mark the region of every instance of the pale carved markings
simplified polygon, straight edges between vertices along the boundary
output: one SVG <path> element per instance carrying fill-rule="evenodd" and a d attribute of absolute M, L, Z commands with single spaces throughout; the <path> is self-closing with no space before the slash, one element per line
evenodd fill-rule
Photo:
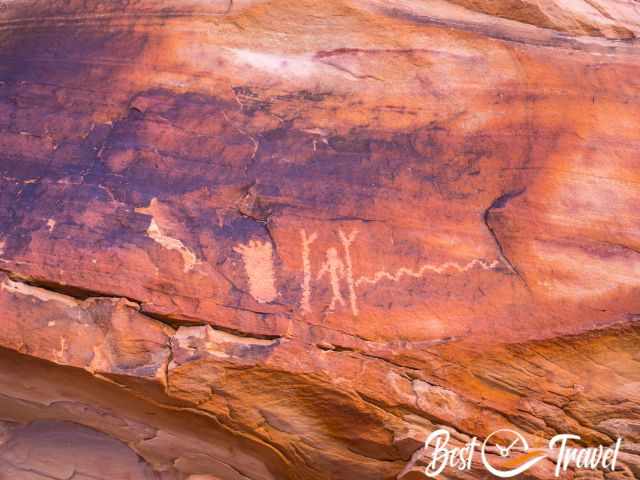
<path fill-rule="evenodd" d="M 277 297 L 278 293 L 275 284 L 275 277 L 273 263 L 273 248 L 271 243 L 252 240 L 247 244 L 240 244 L 234 247 L 234 251 L 240 254 L 243 260 L 246 274 L 247 274 L 250 294 L 254 299 L 260 303 L 268 303 L 274 301 Z"/>
<path fill-rule="evenodd" d="M 313 233 L 311 236 L 307 236 L 305 229 L 301 230 L 302 248 L 303 281 L 302 286 L 302 298 L 300 304 L 301 309 L 303 313 L 311 313 L 311 283 L 312 279 L 311 274 L 310 245 L 317 239 L 317 234 Z"/>
<path fill-rule="evenodd" d="M 343 306 L 346 306 L 341 292 L 340 281 L 345 275 L 345 269 L 344 264 L 340 258 L 336 248 L 329 248 L 326 252 L 326 262 L 322 265 L 317 277 L 318 281 L 323 279 L 323 277 L 327 276 L 332 290 L 332 296 L 329 308 L 330 311 L 334 311 L 338 303 Z"/>
<path fill-rule="evenodd" d="M 349 299 L 349 305 L 354 316 L 358 316 L 357 298 L 355 287 L 350 250 L 352 244 L 358 232 L 354 231 L 348 236 L 340 229 L 339 234 L 342 245 L 345 258 L 344 261 L 341 259 L 337 249 L 333 247 L 327 249 L 325 261 L 320 268 L 316 280 L 320 282 L 326 275 L 332 292 L 332 296 L 330 304 L 328 308 L 330 312 L 334 311 L 338 303 L 342 306 L 346 306 L 342 293 L 341 282 L 343 280 L 347 283 Z"/>
<path fill-rule="evenodd" d="M 357 288 L 375 285 L 384 280 L 398 283 L 404 277 L 420 279 L 429 273 L 441 275 L 452 273 L 464 273 L 473 269 L 494 270 L 502 263 L 498 260 L 488 262 L 476 258 L 463 265 L 450 261 L 437 265 L 425 264 L 416 270 L 408 267 L 401 267 L 391 273 L 383 269 L 370 276 L 354 276 L 351 249 L 358 234 L 357 229 L 347 235 L 343 230 L 338 231 L 341 248 L 333 246 L 326 249 L 323 261 L 314 276 L 311 259 L 312 245 L 318 238 L 316 231 L 309 235 L 303 228 L 300 232 L 302 256 L 302 275 L 300 309 L 303 314 L 312 313 L 312 300 L 314 284 L 326 281 L 331 291 L 331 298 L 326 311 L 333 312 L 339 307 L 349 308 L 354 316 L 359 316 Z M 246 245 L 239 244 L 233 250 L 241 254 L 249 281 L 249 289 L 252 296 L 261 303 L 273 301 L 278 295 L 275 283 L 271 243 L 252 240 Z"/>
<path fill-rule="evenodd" d="M 440 265 L 425 264 L 416 271 L 406 267 L 401 267 L 393 274 L 383 270 L 377 272 L 371 277 L 361 276 L 356 281 L 356 286 L 363 284 L 370 284 L 375 285 L 380 281 L 385 279 L 397 282 L 401 280 L 403 276 L 407 276 L 415 278 L 422 278 L 426 272 L 432 272 L 438 274 L 442 274 L 454 270 L 463 273 L 477 267 L 486 270 L 493 270 L 499 266 L 500 262 L 496 260 L 490 263 L 484 261 L 479 259 L 475 259 L 462 266 L 455 262 L 446 262 Z"/>
<path fill-rule="evenodd" d="M 197 262 L 197 258 L 195 254 L 184 245 L 179 239 L 173 238 L 165 234 L 156 220 L 160 215 L 160 203 L 153 197 L 148 207 L 134 209 L 136 212 L 152 216 L 151 220 L 146 232 L 149 237 L 164 248 L 170 250 L 175 250 L 181 255 L 183 262 L 183 270 L 186 273 L 193 269 Z"/>
<path fill-rule="evenodd" d="M 175 250 L 182 256 L 185 273 L 191 270 L 195 265 L 197 260 L 195 254 L 185 247 L 183 243 L 179 240 L 168 236 L 162 233 L 159 226 L 153 217 L 147 230 L 147 235 L 160 245 L 169 250 Z"/>
<path fill-rule="evenodd" d="M 399 268 L 393 274 L 383 270 L 378 271 L 372 277 L 364 276 L 354 277 L 351 248 L 359 231 L 354 231 L 347 235 L 340 229 L 338 233 L 341 242 L 344 259 L 340 257 L 337 247 L 331 247 L 326 250 L 324 263 L 320 267 L 315 281 L 328 280 L 332 295 L 327 311 L 334 311 L 338 305 L 346 307 L 342 284 L 346 282 L 346 288 L 349 300 L 349 306 L 354 316 L 359 315 L 357 288 L 364 285 L 374 285 L 383 280 L 398 282 L 405 276 L 418 279 L 422 278 L 429 272 L 442 275 L 452 271 L 463 273 L 478 267 L 484 270 L 493 270 L 501 264 L 498 260 L 488 263 L 480 259 L 475 259 L 463 265 L 456 262 L 449 261 L 439 265 L 426 264 L 416 270 L 406 267 Z M 303 254 L 303 272 L 304 276 L 301 309 L 303 313 L 311 313 L 312 280 L 310 254 L 310 244 L 318 238 L 316 232 L 307 237 L 306 230 L 301 231 Z"/>
<path fill-rule="evenodd" d="M 65 363 L 64 361 L 68 350 L 67 339 L 64 337 L 60 337 L 60 341 L 59 348 L 56 350 L 52 352 L 56 362 L 60 364 Z"/>
<path fill-rule="evenodd" d="M 343 246 L 345 258 L 346 266 L 345 278 L 349 292 L 350 303 L 351 309 L 354 315 L 358 316 L 357 299 L 355 288 L 355 283 L 353 277 L 353 269 L 350 248 L 356 237 L 358 232 L 354 231 L 347 237 L 342 230 L 339 230 L 340 239 Z"/>

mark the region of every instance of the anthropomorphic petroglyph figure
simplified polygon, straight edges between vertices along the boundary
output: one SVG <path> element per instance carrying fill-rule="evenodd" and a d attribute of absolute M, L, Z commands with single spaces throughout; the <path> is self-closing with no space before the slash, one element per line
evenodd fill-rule
<path fill-rule="evenodd" d="M 252 240 L 247 245 L 241 244 L 234 247 L 234 251 L 240 254 L 243 260 L 246 273 L 248 278 L 249 290 L 252 297 L 260 303 L 268 303 L 274 301 L 278 294 L 275 285 L 275 277 L 273 265 L 273 248 L 271 243 Z"/>
<path fill-rule="evenodd" d="M 329 248 L 326 252 L 326 262 L 321 266 L 316 280 L 321 280 L 326 274 L 329 278 L 329 280 L 332 291 L 332 298 L 328 309 L 331 311 L 335 310 L 337 304 L 344 306 L 345 302 L 341 292 L 340 280 L 344 278 L 346 270 L 344 262 L 340 258 L 336 248 Z"/>
<path fill-rule="evenodd" d="M 320 281 L 327 276 L 332 292 L 332 297 L 328 310 L 333 312 L 338 305 L 347 306 L 342 292 L 341 281 L 345 282 L 348 290 L 349 300 L 349 305 L 354 315 L 358 315 L 357 300 L 350 247 L 354 241 L 358 232 L 354 231 L 347 235 L 339 229 L 339 236 L 344 252 L 344 261 L 340 256 L 337 248 L 332 247 L 326 250 L 325 261 L 320 268 L 316 280 Z M 311 285 L 312 279 L 310 253 L 310 246 L 317 238 L 316 232 L 308 236 L 305 231 L 301 230 L 303 256 L 303 276 L 301 308 L 304 313 L 311 313 Z"/>
<path fill-rule="evenodd" d="M 346 264 L 345 277 L 349 292 L 350 304 L 353 315 L 358 315 L 357 299 L 353 274 L 353 268 L 350 248 L 359 232 L 354 231 L 348 236 L 340 229 L 339 234 L 344 251 Z"/>
<path fill-rule="evenodd" d="M 303 283 L 302 284 L 302 297 L 300 305 L 303 313 L 311 313 L 311 285 L 312 277 L 310 253 L 310 246 L 317 238 L 317 234 L 313 233 L 308 237 L 305 229 L 301 230 L 302 246 Z"/>

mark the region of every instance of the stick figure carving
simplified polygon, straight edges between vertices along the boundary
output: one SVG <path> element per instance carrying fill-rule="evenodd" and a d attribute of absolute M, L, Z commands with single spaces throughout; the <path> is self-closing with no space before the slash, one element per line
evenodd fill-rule
<path fill-rule="evenodd" d="M 349 304 L 353 314 L 358 315 L 357 299 L 353 275 L 352 262 L 350 248 L 358 232 L 354 231 L 348 236 L 340 229 L 339 234 L 343 248 L 345 260 L 343 261 L 336 248 L 332 247 L 326 250 L 326 259 L 319 271 L 317 277 L 318 281 L 327 275 L 332 292 L 332 296 L 328 311 L 334 311 L 337 305 L 346 306 L 340 284 L 343 279 L 346 282 L 349 295 Z"/>
<path fill-rule="evenodd" d="M 345 302 L 341 292 L 340 281 L 344 276 L 346 271 L 345 266 L 341 259 L 340 259 L 336 248 L 329 248 L 326 252 L 326 261 L 321 267 L 316 280 L 321 280 L 325 275 L 329 275 L 329 280 L 332 291 L 332 298 L 328 309 L 331 311 L 335 310 L 337 302 L 344 306 Z"/>
<path fill-rule="evenodd" d="M 311 270 L 310 247 L 313 242 L 317 239 L 317 233 L 313 232 L 309 237 L 304 229 L 301 230 L 302 246 L 303 279 L 302 290 L 301 309 L 303 313 L 311 313 L 311 287 L 312 275 Z"/>

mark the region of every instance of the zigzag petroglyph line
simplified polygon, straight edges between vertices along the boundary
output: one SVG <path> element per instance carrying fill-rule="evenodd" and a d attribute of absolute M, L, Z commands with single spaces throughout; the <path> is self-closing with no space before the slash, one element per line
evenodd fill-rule
<path fill-rule="evenodd" d="M 415 278 L 422 278 L 426 272 L 430 271 L 439 274 L 443 274 L 452 269 L 462 273 L 466 272 L 476 267 L 486 270 L 494 270 L 501 262 L 497 260 L 489 263 L 479 259 L 475 259 L 462 266 L 456 262 L 446 262 L 438 266 L 429 264 L 423 265 L 419 270 L 415 271 L 403 266 L 397 270 L 394 275 L 384 270 L 378 271 L 372 277 L 363 276 L 359 277 L 355 282 L 356 287 L 365 284 L 374 285 L 381 281 L 386 279 L 397 283 L 403 276 L 407 276 Z"/>

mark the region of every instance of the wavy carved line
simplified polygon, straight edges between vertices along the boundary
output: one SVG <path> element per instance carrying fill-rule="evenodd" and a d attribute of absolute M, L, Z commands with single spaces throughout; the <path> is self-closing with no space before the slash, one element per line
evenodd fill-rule
<path fill-rule="evenodd" d="M 427 271 L 433 272 L 439 274 L 443 274 L 452 269 L 456 270 L 461 273 L 463 273 L 477 267 L 487 270 L 494 270 L 501 262 L 495 259 L 491 264 L 479 259 L 475 259 L 463 266 L 455 262 L 446 262 L 438 266 L 427 264 L 422 266 L 417 272 L 405 267 L 399 268 L 394 275 L 384 270 L 376 272 L 372 277 L 362 276 L 356 280 L 355 285 L 359 286 L 364 283 L 374 285 L 384 279 L 390 280 L 397 283 L 403 276 L 407 276 L 415 278 L 422 278 Z"/>

